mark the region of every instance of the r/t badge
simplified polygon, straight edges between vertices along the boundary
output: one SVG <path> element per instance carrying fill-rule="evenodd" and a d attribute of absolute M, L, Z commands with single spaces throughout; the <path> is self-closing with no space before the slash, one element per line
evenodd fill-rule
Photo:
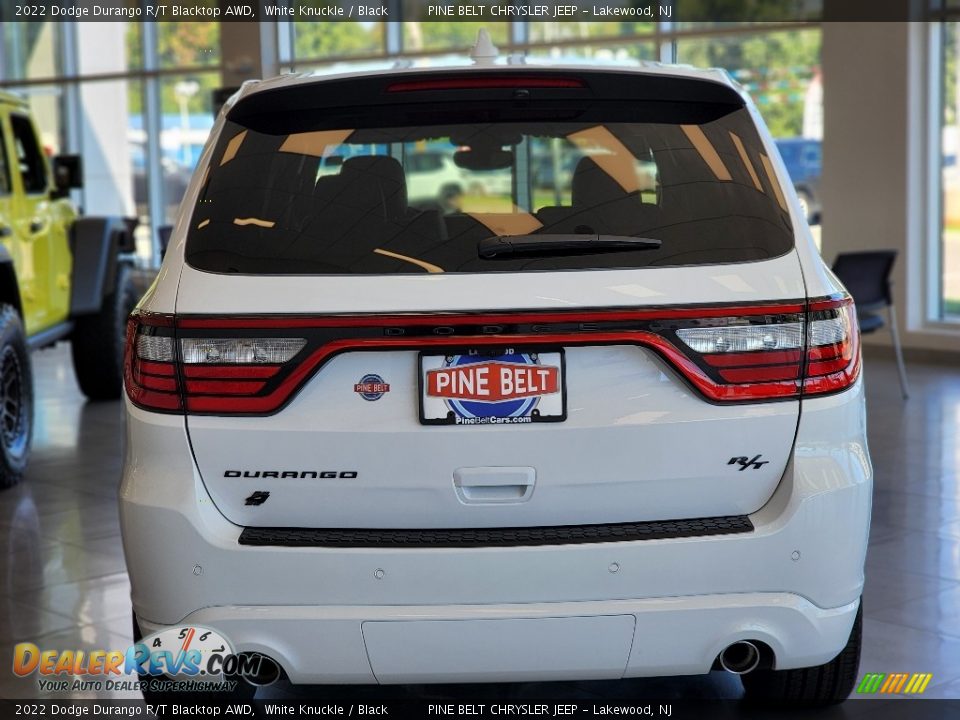
<path fill-rule="evenodd" d="M 744 456 L 731 458 L 728 462 L 728 465 L 739 465 L 738 471 L 743 471 L 749 468 L 756 470 L 769 463 L 769 461 L 761 461 L 762 454 L 758 454 L 751 459 Z"/>

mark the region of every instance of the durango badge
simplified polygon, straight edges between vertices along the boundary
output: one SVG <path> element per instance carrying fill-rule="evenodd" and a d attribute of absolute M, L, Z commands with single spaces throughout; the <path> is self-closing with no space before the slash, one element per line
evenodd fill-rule
<path fill-rule="evenodd" d="M 371 401 L 379 400 L 384 394 L 390 391 L 390 385 L 384 381 L 382 377 L 376 374 L 366 374 L 354 386 L 354 392 L 360 395 L 364 400 Z"/>

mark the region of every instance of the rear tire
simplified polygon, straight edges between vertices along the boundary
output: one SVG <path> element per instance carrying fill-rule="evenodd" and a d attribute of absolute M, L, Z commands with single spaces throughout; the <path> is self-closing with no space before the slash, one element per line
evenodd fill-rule
<path fill-rule="evenodd" d="M 115 288 L 104 300 L 98 313 L 77 318 L 71 339 L 73 363 L 76 377 L 81 390 L 90 400 L 107 400 L 120 398 L 122 389 L 124 341 L 127 317 L 136 304 L 137 298 L 132 279 L 131 268 L 125 264 L 118 264 Z"/>
<path fill-rule="evenodd" d="M 31 364 L 23 327 L 18 313 L 12 306 L 0 303 L 0 489 L 15 486 L 22 478 L 28 461 L 32 437 L 33 402 L 33 390 Z"/>
<path fill-rule="evenodd" d="M 825 706 L 840 703 L 847 699 L 856 684 L 861 652 L 862 632 L 862 602 L 847 643 L 839 655 L 829 662 L 816 667 L 784 670 L 758 670 L 742 676 L 746 699 L 766 704 L 807 706 Z"/>

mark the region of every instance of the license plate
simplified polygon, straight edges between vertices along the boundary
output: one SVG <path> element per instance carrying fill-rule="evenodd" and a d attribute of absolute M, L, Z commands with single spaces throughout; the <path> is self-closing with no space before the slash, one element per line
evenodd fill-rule
<path fill-rule="evenodd" d="M 563 350 L 527 351 L 514 348 L 501 348 L 496 351 L 473 350 L 444 354 L 420 353 L 420 421 L 424 424 L 470 426 L 527 424 L 537 422 L 558 422 L 566 420 L 565 374 Z"/>

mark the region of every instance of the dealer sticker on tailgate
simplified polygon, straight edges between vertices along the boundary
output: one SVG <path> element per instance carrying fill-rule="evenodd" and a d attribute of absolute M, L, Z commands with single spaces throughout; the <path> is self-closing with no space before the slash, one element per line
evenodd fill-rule
<path fill-rule="evenodd" d="M 523 352 L 511 347 L 495 354 L 478 351 L 454 355 L 421 354 L 420 421 L 425 424 L 461 425 L 522 424 L 537 422 L 557 422 L 565 419 L 564 363 L 562 351 L 542 352 Z"/>

